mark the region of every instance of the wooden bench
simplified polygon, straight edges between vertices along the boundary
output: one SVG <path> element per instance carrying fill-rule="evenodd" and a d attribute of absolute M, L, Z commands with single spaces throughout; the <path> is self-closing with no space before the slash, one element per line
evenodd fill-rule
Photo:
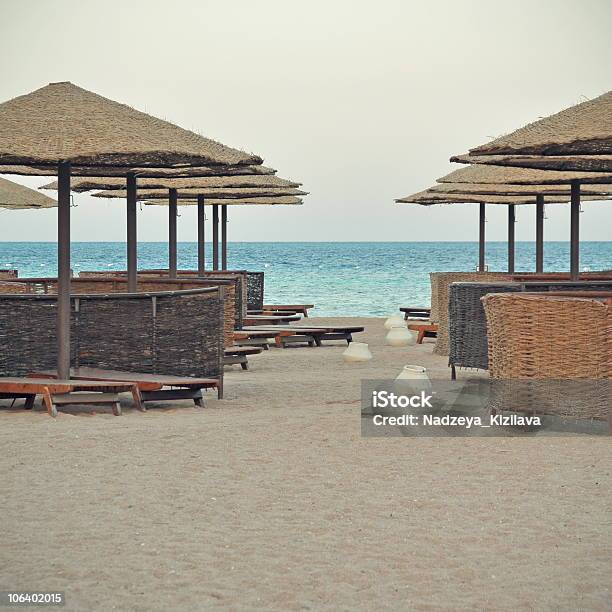
<path fill-rule="evenodd" d="M 438 326 L 439 325 L 430 323 L 415 323 L 407 325 L 408 329 L 418 332 L 417 339 L 417 344 L 423 344 L 424 338 L 426 337 L 437 338 Z"/>
<path fill-rule="evenodd" d="M 193 400 L 196 406 L 204 407 L 202 389 L 216 388 L 220 399 L 222 398 L 222 386 L 217 378 L 196 378 L 168 375 L 131 372 L 94 368 L 82 367 L 71 369 L 71 379 L 117 382 L 122 382 L 136 385 L 137 394 L 133 394 L 134 403 L 139 410 L 144 410 L 144 402 L 189 399 Z M 28 377 L 45 378 L 55 378 L 57 374 L 53 371 L 32 372 Z"/>
<path fill-rule="evenodd" d="M 122 392 L 131 392 L 135 402 L 139 402 L 140 395 L 136 385 L 131 382 L 123 382 L 84 380 L 62 380 L 46 377 L 35 378 L 29 377 L 8 377 L 0 379 L 0 398 L 7 399 L 25 398 L 25 409 L 32 409 L 37 395 L 41 395 L 48 414 L 53 417 L 57 416 L 57 406 L 74 405 L 99 405 L 110 406 L 117 417 L 122 413 L 118 394 Z"/>
<path fill-rule="evenodd" d="M 243 370 L 249 370 L 248 361 L 248 356 L 251 355 L 259 354 L 263 351 L 260 347 L 240 346 L 225 347 L 224 354 L 224 365 L 232 365 L 239 364 Z"/>

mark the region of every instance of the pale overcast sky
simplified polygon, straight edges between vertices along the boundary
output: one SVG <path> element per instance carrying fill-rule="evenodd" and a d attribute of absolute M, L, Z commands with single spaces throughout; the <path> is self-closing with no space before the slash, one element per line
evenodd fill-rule
<path fill-rule="evenodd" d="M 55 81 L 69 81 L 95 92 L 261 156 L 284 177 L 299 180 L 310 193 L 303 207 L 230 209 L 229 240 L 346 241 L 477 240 L 477 205 L 422 207 L 394 204 L 393 199 L 426 188 L 453 168 L 448 157 L 612 88 L 611 0 L 455 0 L 435 1 L 395 0 L 311 0 L 302 3 L 272 0 L 222 2 L 197 0 L 104 2 L 3 0 L 0 4 L 0 98 L 1 102 Z M 73 240 L 125 240 L 125 207 L 121 201 L 102 202 L 77 193 L 73 213 Z M 0 212 L 0 240 L 55 240 L 55 211 Z M 612 240 L 612 203 L 584 203 L 582 239 Z M 139 240 L 166 240 L 166 210 L 152 206 L 139 213 Z M 567 240 L 569 233 L 569 206 L 548 207 L 546 239 Z M 505 207 L 489 207 L 488 239 L 506 239 Z M 517 240 L 534 239 L 533 207 L 519 208 Z M 179 240 L 195 240 L 195 209 L 183 209 L 179 224 Z M 40 185 L 46 180 L 21 178 L 23 184 Z"/>

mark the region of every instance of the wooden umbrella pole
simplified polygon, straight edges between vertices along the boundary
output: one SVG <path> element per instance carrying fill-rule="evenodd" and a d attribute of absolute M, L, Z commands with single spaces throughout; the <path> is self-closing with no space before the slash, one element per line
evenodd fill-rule
<path fill-rule="evenodd" d="M 515 205 L 511 203 L 508 207 L 508 273 L 514 273 L 515 271 Z"/>
<path fill-rule="evenodd" d="M 169 278 L 177 278 L 177 190 L 171 187 L 169 190 Z"/>
<path fill-rule="evenodd" d="M 71 166 L 70 162 L 59 162 L 58 167 L 58 283 L 57 314 L 57 370 L 59 379 L 70 379 L 70 330 L 71 308 L 70 291 L 71 279 L 70 256 L 70 198 Z"/>
<path fill-rule="evenodd" d="M 227 205 L 223 205 L 221 208 L 221 270 L 227 270 L 227 225 L 228 221 L 227 212 Z"/>
<path fill-rule="evenodd" d="M 213 254 L 213 270 L 219 270 L 219 259 L 218 255 L 219 247 L 219 222 L 218 205 L 213 205 L 213 221 L 212 219 L 213 226 L 212 230 Z"/>
<path fill-rule="evenodd" d="M 571 183 L 571 217 L 570 240 L 570 274 L 571 280 L 579 280 L 579 226 L 580 204 L 580 182 L 574 179 Z"/>
<path fill-rule="evenodd" d="M 127 199 L 127 261 L 128 283 L 128 292 L 133 293 L 137 291 L 137 181 L 135 173 L 129 172 L 126 177 Z"/>
<path fill-rule="evenodd" d="M 542 273 L 544 268 L 543 264 L 544 258 L 544 195 L 537 195 L 536 198 L 536 273 Z"/>
<path fill-rule="evenodd" d="M 481 202 L 479 205 L 479 258 L 478 271 L 485 271 L 485 234 L 486 218 L 485 203 Z"/>
<path fill-rule="evenodd" d="M 199 275 L 203 275 L 205 271 L 205 201 L 203 195 L 198 195 L 197 202 L 197 212 L 198 220 L 197 224 L 198 226 L 197 230 L 198 248 L 198 271 Z"/>

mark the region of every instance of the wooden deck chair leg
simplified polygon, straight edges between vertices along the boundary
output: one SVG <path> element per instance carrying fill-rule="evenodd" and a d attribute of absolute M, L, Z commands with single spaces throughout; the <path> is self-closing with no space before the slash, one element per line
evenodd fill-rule
<path fill-rule="evenodd" d="M 249 370 L 248 359 L 245 357 L 243 361 L 240 362 L 241 368 L 246 371 Z"/>
<path fill-rule="evenodd" d="M 53 402 L 52 397 L 47 387 L 44 387 L 43 392 L 43 401 L 48 413 L 52 417 L 56 417 L 58 413 L 56 408 Z"/>
<path fill-rule="evenodd" d="M 223 389 L 223 380 L 222 377 L 219 381 L 217 388 L 217 396 L 219 400 L 223 399 L 224 392 Z"/>
<path fill-rule="evenodd" d="M 204 408 L 205 407 L 205 403 L 203 397 L 202 391 L 200 389 L 199 392 L 195 394 L 193 398 L 194 404 L 198 407 Z"/>
<path fill-rule="evenodd" d="M 423 343 L 425 336 L 425 332 L 424 330 L 420 330 L 418 333 L 417 340 L 417 344 L 423 344 Z"/>
<path fill-rule="evenodd" d="M 121 416 L 122 412 L 120 402 L 117 401 L 112 404 L 112 411 L 115 416 Z"/>
<path fill-rule="evenodd" d="M 141 393 L 137 385 L 133 385 L 131 392 L 134 404 L 137 409 L 143 412 L 147 410 L 142 399 Z"/>
<path fill-rule="evenodd" d="M 451 365 L 451 380 L 455 381 L 456 379 L 456 370 L 455 365 Z"/>

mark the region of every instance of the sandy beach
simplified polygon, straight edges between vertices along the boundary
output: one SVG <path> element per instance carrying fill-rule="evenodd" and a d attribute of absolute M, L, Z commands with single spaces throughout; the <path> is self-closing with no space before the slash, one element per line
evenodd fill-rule
<path fill-rule="evenodd" d="M 355 338 L 369 343 L 375 358 L 367 365 L 351 366 L 341 363 L 342 345 L 269 351 L 253 358 L 251 372 L 227 369 L 225 401 L 207 398 L 207 409 L 197 409 L 185 402 L 151 408 L 145 415 L 132 410 L 126 397 L 123 417 L 79 411 L 52 419 L 40 411 L 0 410 L 2 460 L 1 589 L 65 591 L 67 610 L 202 610 L 206 609 L 261 610 L 606 610 L 612 602 L 611 439 L 605 436 L 514 438 L 361 438 L 359 411 L 359 379 L 394 377 L 405 362 L 426 365 L 432 377 L 448 378 L 445 358 L 432 355 L 432 343 L 403 349 L 384 346 L 383 319 L 332 319 L 336 322 L 367 325 L 366 333 Z"/>

